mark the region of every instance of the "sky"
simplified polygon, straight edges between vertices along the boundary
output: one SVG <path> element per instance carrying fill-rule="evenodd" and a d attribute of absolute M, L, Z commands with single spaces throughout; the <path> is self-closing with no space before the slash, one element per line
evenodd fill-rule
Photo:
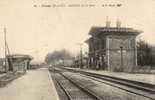
<path fill-rule="evenodd" d="M 7 31 L 7 41 L 11 54 L 28 54 L 33 56 L 35 61 L 43 61 L 47 53 L 55 50 L 59 50 L 64 48 L 70 51 L 76 55 L 79 53 L 79 43 L 83 43 L 83 51 L 86 52 L 88 48 L 84 41 L 89 38 L 88 32 L 92 26 L 104 26 L 107 19 L 111 21 L 111 26 L 116 26 L 116 20 L 119 19 L 122 27 L 129 27 L 144 31 L 137 37 L 144 39 L 150 44 L 155 45 L 155 4 L 155 0 L 0 0 L 0 57 L 4 57 L 4 35 L 3 28 L 6 27 Z M 99 5 L 96 7 L 38 7 L 40 5 L 52 5 L 54 4 L 63 4 L 67 5 L 72 4 L 92 4 Z M 106 4 L 122 4 L 122 7 L 100 7 Z M 34 7 L 35 4 L 37 7 Z"/>

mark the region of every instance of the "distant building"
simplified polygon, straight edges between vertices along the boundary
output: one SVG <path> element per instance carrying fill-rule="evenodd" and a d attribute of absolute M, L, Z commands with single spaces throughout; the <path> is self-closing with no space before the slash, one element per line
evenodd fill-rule
<path fill-rule="evenodd" d="M 28 69 L 30 68 L 30 62 L 32 59 L 32 57 L 28 55 L 25 55 L 17 54 L 15 55 L 11 55 L 7 56 L 8 66 L 8 71 L 20 71 L 24 72 Z"/>
<path fill-rule="evenodd" d="M 62 64 L 64 65 L 62 66 L 68 67 L 72 67 L 72 66 L 74 62 L 74 60 L 72 59 L 63 59 Z"/>
<path fill-rule="evenodd" d="M 100 69 L 112 71 L 124 71 L 128 72 L 132 71 L 137 64 L 137 57 L 136 40 L 136 36 L 142 32 L 134 29 L 122 27 L 120 26 L 120 22 L 117 22 L 117 26 L 115 27 L 110 27 L 109 21 L 106 26 L 107 27 L 92 27 L 89 33 L 91 36 L 86 42 L 88 44 L 89 48 L 89 68 L 96 69 Z"/>

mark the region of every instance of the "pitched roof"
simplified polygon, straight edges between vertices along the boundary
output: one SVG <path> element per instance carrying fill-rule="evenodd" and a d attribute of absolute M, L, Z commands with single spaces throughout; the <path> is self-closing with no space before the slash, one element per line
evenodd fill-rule
<path fill-rule="evenodd" d="M 29 55 L 19 54 L 14 54 L 6 56 L 9 58 L 20 58 L 29 59 L 33 59 L 33 57 Z"/>
<path fill-rule="evenodd" d="M 136 30 L 132 28 L 120 27 L 101 27 L 93 26 L 89 32 L 89 35 L 97 35 L 101 33 L 103 34 L 116 33 L 120 33 L 118 34 L 122 33 L 125 33 L 130 34 L 137 35 L 143 31 Z"/>

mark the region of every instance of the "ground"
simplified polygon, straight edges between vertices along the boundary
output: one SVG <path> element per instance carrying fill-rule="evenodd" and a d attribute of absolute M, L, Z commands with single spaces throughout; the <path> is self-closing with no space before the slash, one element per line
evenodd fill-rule
<path fill-rule="evenodd" d="M 55 88 L 51 78 L 49 72 L 47 68 L 44 68 L 40 69 L 27 71 L 27 73 L 23 76 L 15 80 L 9 84 L 5 87 L 4 88 L 0 88 L 0 100 L 57 100 L 59 99 Z"/>

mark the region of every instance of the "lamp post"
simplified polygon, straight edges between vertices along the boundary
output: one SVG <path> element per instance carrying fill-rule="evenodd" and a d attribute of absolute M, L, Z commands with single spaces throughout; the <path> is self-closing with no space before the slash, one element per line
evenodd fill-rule
<path fill-rule="evenodd" d="M 80 59 L 80 64 L 79 68 L 82 68 L 83 64 L 83 59 L 82 46 L 83 44 L 82 43 L 78 43 L 78 44 L 80 47 L 80 54 L 79 61 Z"/>

